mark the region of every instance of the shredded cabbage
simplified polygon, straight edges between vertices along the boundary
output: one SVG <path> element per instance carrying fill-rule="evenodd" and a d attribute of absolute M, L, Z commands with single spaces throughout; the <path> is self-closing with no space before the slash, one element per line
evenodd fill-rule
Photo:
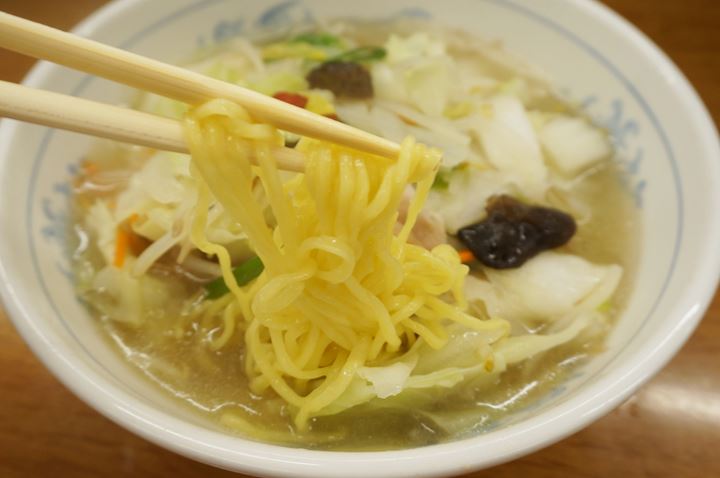
<path fill-rule="evenodd" d="M 528 359 L 574 339 L 595 320 L 598 312 L 578 316 L 564 330 L 549 334 L 527 334 L 505 338 L 496 332 L 484 333 L 468 330 L 460 326 L 453 328 L 452 337 L 445 348 L 435 350 L 423 342 L 411 350 L 406 359 L 385 367 L 366 368 L 359 370 L 350 385 L 343 394 L 323 411 L 320 415 L 332 415 L 365 403 L 375 407 L 401 407 L 413 408 L 419 406 L 418 392 L 425 390 L 420 396 L 431 399 L 436 392 L 465 384 L 477 390 L 480 386 L 490 386 L 496 377 L 506 370 L 508 366 Z"/>
<path fill-rule="evenodd" d="M 372 72 L 375 91 L 378 98 L 410 103 L 420 111 L 430 116 L 441 117 L 451 97 L 456 75 L 452 58 L 447 54 L 444 43 L 424 33 L 417 33 L 404 38 L 392 34 L 384 46 L 387 52 L 386 63 L 374 65 Z"/>
<path fill-rule="evenodd" d="M 526 196 L 540 199 L 546 190 L 548 173 L 543 157 L 539 142 L 522 103 L 515 97 L 504 95 L 492 98 L 477 106 L 479 113 L 474 115 L 476 122 L 473 130 L 481 142 L 487 158 L 493 166 L 499 170 L 510 174 L 513 181 L 522 189 Z"/>
<path fill-rule="evenodd" d="M 565 116 L 560 116 L 551 120 L 543 126 L 540 132 L 540 139 L 552 162 L 564 175 L 572 177 L 579 174 L 596 163 L 608 157 L 611 153 L 612 149 L 606 134 L 590 124 L 584 119 Z"/>
<path fill-rule="evenodd" d="M 417 362 L 417 355 L 413 355 L 403 361 L 399 361 L 393 364 L 383 367 L 362 367 L 358 370 L 357 374 L 360 378 L 364 379 L 372 386 L 374 395 L 381 399 L 396 395 L 402 391 L 407 381 Z"/>
<path fill-rule="evenodd" d="M 92 282 L 92 288 L 97 298 L 92 302 L 102 315 L 132 326 L 142 325 L 146 317 L 152 316 L 152 312 L 166 307 L 176 293 L 172 284 L 148 275 L 137 277 L 131 275 L 132 259 L 125 268 L 107 266 L 98 271 Z"/>
<path fill-rule="evenodd" d="M 594 310 L 611 297 L 616 289 L 622 276 L 622 268 L 617 265 L 602 265 L 594 264 L 578 256 L 550 251 L 546 251 L 530 260 L 518 269 L 504 270 L 483 269 L 489 282 L 470 276 L 466 282 L 466 293 L 469 300 L 483 300 L 490 314 L 513 320 L 552 322 L 560 319 L 573 312 Z"/>
<path fill-rule="evenodd" d="M 455 234 L 462 227 L 478 222 L 486 216 L 485 208 L 487 200 L 494 195 L 507 194 L 515 191 L 508 181 L 508 174 L 489 168 L 482 169 L 474 167 L 468 167 L 453 170 L 447 174 L 448 187 L 432 190 L 428 198 L 427 207 L 439 214 L 443 219 L 448 233 Z"/>
<path fill-rule="evenodd" d="M 115 233 L 117 224 L 106 202 L 100 201 L 96 201 L 89 209 L 86 217 L 85 222 L 90 232 L 94 235 L 96 244 L 106 264 L 112 263 L 115 243 Z"/>

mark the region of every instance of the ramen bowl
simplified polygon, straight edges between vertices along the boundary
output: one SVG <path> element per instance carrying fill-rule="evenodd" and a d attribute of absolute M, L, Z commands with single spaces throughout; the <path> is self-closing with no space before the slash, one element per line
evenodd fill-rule
<path fill-rule="evenodd" d="M 75 33 L 168 62 L 179 62 L 198 49 L 238 35 L 273 35 L 317 18 L 352 18 L 371 20 L 422 18 L 502 41 L 509 50 L 531 60 L 550 76 L 561 92 L 612 134 L 627 194 L 632 196 L 642 222 L 637 272 L 629 300 L 603 351 L 543 397 L 498 421 L 491 430 L 470 438 L 415 449 L 371 452 L 331 452 L 264 444 L 228 434 L 173 401 L 157 386 L 139 375 L 111 346 L 75 295 L 66 240 L 68 236 L 70 181 L 93 140 L 83 136 L 4 120 L 0 128 L 0 286 L 1 297 L 18 331 L 45 365 L 71 390 L 105 416 L 142 437 L 185 456 L 226 469 L 263 476 L 316 477 L 426 477 L 458 474 L 508 461 L 555 442 L 585 426 L 617 406 L 668 362 L 696 327 L 715 289 L 720 265 L 720 216 L 714 206 L 720 203 L 720 153 L 716 130 L 696 93 L 669 59 L 627 22 L 599 4 L 589 1 L 559 0 L 541 5 L 530 0 L 455 0 L 439 3 L 428 0 L 366 1 L 359 4 L 318 0 L 262 1 L 204 0 L 125 0 L 111 3 L 78 26 Z M 27 85 L 105 102 L 121 103 L 129 97 L 125 87 L 49 64 L 38 64 L 26 78 Z"/>

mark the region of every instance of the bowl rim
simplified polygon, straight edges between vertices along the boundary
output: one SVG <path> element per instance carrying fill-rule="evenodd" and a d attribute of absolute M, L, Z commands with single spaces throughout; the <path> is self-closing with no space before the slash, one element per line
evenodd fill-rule
<path fill-rule="evenodd" d="M 63 384 L 96 410 L 116 423 L 154 443 L 196 460 L 236 471 L 274 476 L 332 477 L 342 468 L 347 476 L 366 476 L 373 471 L 384 476 L 431 476 L 451 472 L 464 472 L 505 462 L 553 443 L 579 430 L 614 408 L 663 367 L 684 344 L 698 324 L 714 293 L 720 273 L 720 249 L 711 246 L 720 242 L 720 214 L 714 214 L 710 233 L 703 242 L 708 259 L 690 281 L 695 287 L 689 288 L 669 314 L 679 317 L 675 328 L 654 333 L 650 344 L 633 353 L 641 360 L 621 377 L 609 373 L 563 405 L 499 431 L 490 443 L 482 436 L 426 447 L 395 451 L 371 452 L 335 452 L 307 450 L 260 443 L 211 431 L 168 415 L 152 406 L 138 403 L 132 396 L 92 370 L 75 367 L 45 333 L 34 324 L 33 313 L 20 302 L 13 290 L 14 286 L 4 262 L 0 260 L 0 297 L 14 326 L 33 351 Z M 709 158 L 720 158 L 718 135 L 710 115 L 692 86 L 669 58 L 643 34 L 615 12 L 593 0 L 572 4 L 586 15 L 608 26 L 646 53 L 654 63 L 673 75 L 678 96 L 692 115 L 695 128 L 703 139 L 703 149 Z M 88 36 L 120 12 L 134 8 L 148 0 L 114 0 L 85 19 L 71 31 Z M 7 174 L 8 154 L 18 123 L 3 121 L 0 125 L 0 176 Z M 34 66 L 23 82 L 29 85 L 39 84 L 57 66 L 41 63 Z M 720 185 L 720 163 L 709 162 L 709 174 Z M 495 452 L 478 458 L 473 452 L 480 444 L 492 447 Z M 709 193 L 720 203 L 720 190 Z"/>

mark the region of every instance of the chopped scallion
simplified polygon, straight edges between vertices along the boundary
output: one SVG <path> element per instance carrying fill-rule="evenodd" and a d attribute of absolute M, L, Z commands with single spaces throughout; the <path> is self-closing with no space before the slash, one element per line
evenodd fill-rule
<path fill-rule="evenodd" d="M 264 266 L 259 257 L 255 256 L 233 269 L 233 274 L 239 286 L 244 286 L 259 276 L 264 271 Z M 205 288 L 207 292 L 206 299 L 217 299 L 230 292 L 222 276 L 220 277 L 205 285 Z"/>
<path fill-rule="evenodd" d="M 387 53 L 384 47 L 362 47 L 344 52 L 328 60 L 328 62 L 347 62 L 364 63 L 378 61 L 384 59 Z"/>

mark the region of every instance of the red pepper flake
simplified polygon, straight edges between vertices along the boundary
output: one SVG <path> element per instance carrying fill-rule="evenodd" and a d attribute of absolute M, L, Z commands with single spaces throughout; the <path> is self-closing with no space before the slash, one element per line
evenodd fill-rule
<path fill-rule="evenodd" d="M 333 113 L 331 113 L 324 115 L 324 116 L 330 119 L 337 120 L 335 121 L 340 121 L 340 119 L 337 114 Z"/>
<path fill-rule="evenodd" d="M 308 102 L 308 98 L 300 94 L 288 92 L 278 92 L 273 96 L 274 98 L 287 103 L 301 108 L 305 108 Z"/>

